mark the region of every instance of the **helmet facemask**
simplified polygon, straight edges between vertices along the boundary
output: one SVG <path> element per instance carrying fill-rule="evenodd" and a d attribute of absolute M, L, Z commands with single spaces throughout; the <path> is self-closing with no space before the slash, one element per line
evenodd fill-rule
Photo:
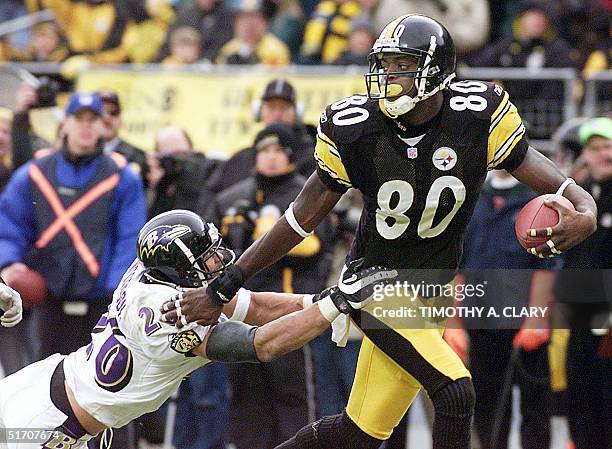
<path fill-rule="evenodd" d="M 397 38 L 378 39 L 368 57 L 370 65 L 369 73 L 365 75 L 367 90 L 369 98 L 378 99 L 382 110 L 391 117 L 395 118 L 408 112 L 414 108 L 418 102 L 430 97 L 447 86 L 454 77 L 454 73 L 441 80 L 441 69 L 432 63 L 437 44 L 435 36 L 431 36 L 429 48 L 427 51 L 415 48 L 397 47 Z M 383 66 L 383 58 L 390 55 L 397 56 L 411 56 L 417 59 L 416 71 L 399 71 L 389 72 Z M 409 77 L 415 80 L 410 92 L 398 92 L 399 85 L 388 81 L 390 75 L 397 77 Z"/>
<path fill-rule="evenodd" d="M 187 278 L 202 282 L 204 286 L 223 272 L 228 267 L 233 264 L 236 258 L 235 253 L 231 250 L 223 245 L 222 239 L 219 237 L 213 244 L 213 246 L 207 250 L 198 257 L 193 260 L 191 268 L 187 273 Z M 216 265 L 215 268 L 209 268 L 209 261 Z"/>
<path fill-rule="evenodd" d="M 220 237 L 216 228 L 212 223 L 207 223 L 208 228 L 207 233 L 209 241 L 213 241 L 211 245 L 196 257 L 187 246 L 179 239 L 175 240 L 175 244 L 179 246 L 191 264 L 189 269 L 178 273 L 185 280 L 180 285 L 188 287 L 204 287 L 235 261 L 235 253 L 231 250 L 223 245 L 222 238 Z M 214 266 L 210 269 L 211 264 Z"/>

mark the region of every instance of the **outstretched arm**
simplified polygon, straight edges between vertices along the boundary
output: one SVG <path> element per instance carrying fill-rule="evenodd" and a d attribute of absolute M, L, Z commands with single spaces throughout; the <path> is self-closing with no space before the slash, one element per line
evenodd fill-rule
<path fill-rule="evenodd" d="M 594 201 L 590 194 L 581 187 L 575 184 L 569 184 L 562 193 L 566 197 L 574 204 L 575 210 L 568 209 L 554 200 L 544 203 L 557 210 L 560 218 L 559 224 L 552 228 L 552 234 L 548 233 L 547 229 L 535 229 L 536 236 L 548 236 L 554 245 L 544 244 L 535 248 L 535 252 L 544 256 L 553 255 L 553 247 L 557 252 L 566 250 L 580 243 L 596 230 L 596 223 L 597 209 Z M 555 193 L 564 182 L 566 178 L 552 162 L 536 150 L 530 147 L 522 163 L 512 172 L 513 176 L 539 193 Z"/>
<path fill-rule="evenodd" d="M 316 295 L 302 298 L 302 302 L 306 305 L 305 309 L 282 317 L 260 327 L 252 326 L 239 321 L 225 321 L 213 326 L 201 345 L 193 351 L 207 359 L 223 362 L 248 362 L 269 361 L 300 347 L 322 333 L 341 313 L 347 314 L 361 309 L 371 302 L 373 293 L 376 287 L 385 282 L 391 282 L 397 278 L 398 274 L 396 270 L 389 270 L 382 267 L 371 267 L 358 272 L 364 260 L 358 260 L 348 267 L 340 279 L 338 286 L 331 287 Z M 294 305 L 299 308 L 299 304 Z"/>
<path fill-rule="evenodd" d="M 322 333 L 331 324 L 320 311 L 319 306 L 315 304 L 301 311 L 292 313 L 262 326 L 258 327 L 235 321 L 226 321 L 213 327 L 203 342 L 195 351 L 199 355 L 211 360 L 223 362 L 269 362 L 304 345 Z"/>
<path fill-rule="evenodd" d="M 246 279 L 275 262 L 287 253 L 304 238 L 294 228 L 299 225 L 303 231 L 310 232 L 316 227 L 331 210 L 342 195 L 331 190 L 320 180 L 319 176 L 315 173 L 309 179 L 296 199 L 293 208 L 293 215 L 297 224 L 290 225 L 288 219 L 284 216 L 279 219 L 272 229 L 248 248 L 235 264 L 224 271 L 222 275 L 210 283 L 208 287 L 195 289 L 185 293 L 180 301 L 182 320 L 188 323 L 196 321 L 201 325 L 208 325 L 216 323 L 223 309 L 223 304 L 230 301 Z M 178 320 L 175 302 L 170 302 L 164 310 L 166 322 L 175 324 L 180 329 L 185 324 Z"/>
<path fill-rule="evenodd" d="M 261 292 L 252 292 L 242 289 L 231 302 L 223 306 L 223 313 L 227 316 L 234 320 L 242 321 L 252 325 L 262 325 L 281 317 L 303 309 L 304 299 L 307 295 L 283 293 Z"/>

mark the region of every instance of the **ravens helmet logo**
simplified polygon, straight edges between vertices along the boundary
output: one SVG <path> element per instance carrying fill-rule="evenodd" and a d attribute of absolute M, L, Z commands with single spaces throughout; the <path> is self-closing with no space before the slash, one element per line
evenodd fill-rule
<path fill-rule="evenodd" d="M 155 252 L 161 249 L 168 251 L 171 243 L 176 239 L 191 232 L 191 229 L 185 225 L 180 224 L 176 225 L 162 225 L 151 230 L 141 241 L 139 247 L 140 252 L 139 256 L 141 260 L 147 257 L 154 256 Z"/>

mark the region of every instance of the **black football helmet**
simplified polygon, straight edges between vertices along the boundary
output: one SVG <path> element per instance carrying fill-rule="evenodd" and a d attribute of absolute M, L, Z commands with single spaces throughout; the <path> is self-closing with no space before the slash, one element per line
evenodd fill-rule
<path fill-rule="evenodd" d="M 199 215 L 187 210 L 173 210 L 158 215 L 146 223 L 140 231 L 137 241 L 137 255 L 145 268 L 145 278 L 152 282 L 156 282 L 190 288 L 205 286 L 213 278 L 234 261 L 234 253 L 223 245 L 222 240 L 214 224 L 205 222 Z M 218 256 L 219 266 L 212 270 L 207 269 L 206 261 L 216 255 Z"/>
<path fill-rule="evenodd" d="M 435 20 L 425 16 L 416 14 L 402 16 L 389 23 L 375 42 L 368 57 L 370 69 L 365 76 L 368 94 L 370 98 L 381 100 L 381 108 L 390 115 L 394 117 L 404 114 L 413 108 L 416 103 L 433 95 L 446 87 L 455 76 L 456 57 L 454 43 L 449 33 L 444 26 Z M 388 73 L 384 68 L 382 63 L 384 56 L 389 54 L 414 56 L 417 60 L 417 69 L 413 71 L 400 71 Z M 389 92 L 388 75 L 414 78 L 414 88 L 416 95 L 410 96 L 405 93 L 392 101 L 388 98 L 397 96 L 397 93 Z"/>

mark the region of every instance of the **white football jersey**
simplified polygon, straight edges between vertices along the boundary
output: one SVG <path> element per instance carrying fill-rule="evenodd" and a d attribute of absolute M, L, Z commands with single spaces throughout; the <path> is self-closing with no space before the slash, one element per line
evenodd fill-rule
<path fill-rule="evenodd" d="M 92 343 L 67 356 L 64 365 L 66 379 L 79 405 L 99 421 L 109 427 L 122 427 L 141 415 L 157 410 L 178 388 L 183 378 L 210 361 L 194 355 L 190 351 L 201 343 L 209 328 L 192 323 L 178 331 L 176 327 L 160 322 L 160 306 L 179 291 L 168 286 L 138 282 L 144 272 L 141 264 L 137 259 L 127 271 L 113 297 L 108 313 L 104 314 L 92 332 Z"/>

